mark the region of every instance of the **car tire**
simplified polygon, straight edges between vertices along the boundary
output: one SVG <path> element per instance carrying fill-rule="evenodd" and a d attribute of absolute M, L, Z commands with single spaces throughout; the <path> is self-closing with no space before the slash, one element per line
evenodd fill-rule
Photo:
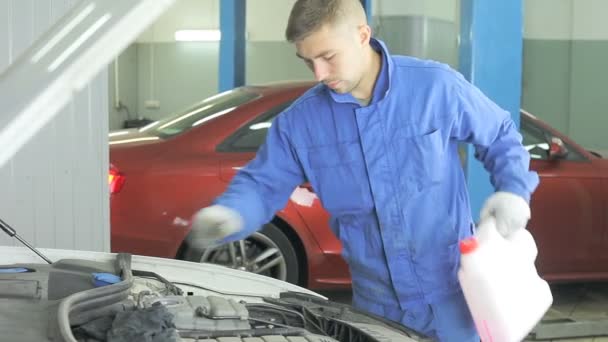
<path fill-rule="evenodd" d="M 300 277 L 300 267 L 297 252 L 288 237 L 274 224 L 268 223 L 259 231 L 245 239 L 209 249 L 205 249 L 198 246 L 187 246 L 183 254 L 183 259 L 188 261 L 213 263 L 232 268 L 243 270 L 268 276 L 294 284 L 299 285 Z M 255 258 L 260 257 L 264 252 L 268 255 L 259 262 L 254 264 Z M 247 258 L 241 257 L 244 249 Z"/>

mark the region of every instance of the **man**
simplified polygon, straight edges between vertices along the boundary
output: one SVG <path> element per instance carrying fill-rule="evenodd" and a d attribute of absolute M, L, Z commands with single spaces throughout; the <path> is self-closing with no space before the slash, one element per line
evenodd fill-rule
<path fill-rule="evenodd" d="M 210 207 L 202 209 L 194 217 L 191 239 L 225 242 L 245 238 L 272 218 L 285 204 L 296 186 L 309 180 L 331 218 L 330 227 L 343 244 L 343 257 L 348 262 L 352 277 L 354 306 L 398 322 L 442 341 L 479 341 L 457 279 L 459 258 L 458 241 L 472 234 L 474 228 L 466 185 L 458 154 L 458 142 L 474 144 L 497 192 L 488 199 L 482 211 L 482 219 L 495 216 L 500 232 L 506 236 L 515 230 L 524 228 L 530 216 L 529 199 L 538 182 L 537 175 L 529 171 L 529 156 L 509 115 L 454 71 L 442 64 L 400 56 L 391 56 L 383 43 L 373 38 L 359 0 L 297 0 L 291 12 L 286 32 L 287 40 L 295 44 L 297 54 L 312 70 L 319 84 L 308 91 L 275 119 L 257 156 L 235 176 L 227 190 Z"/>

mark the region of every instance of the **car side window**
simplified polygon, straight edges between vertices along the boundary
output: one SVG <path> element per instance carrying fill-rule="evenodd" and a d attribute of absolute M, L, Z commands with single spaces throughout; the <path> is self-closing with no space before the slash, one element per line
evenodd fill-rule
<path fill-rule="evenodd" d="M 255 119 L 233 134 L 218 146 L 218 151 L 227 152 L 256 152 L 264 142 L 269 128 L 270 128 L 275 117 L 288 107 L 291 103 L 291 101 L 281 104 L 272 108 L 266 112 L 260 115 Z"/>
<path fill-rule="evenodd" d="M 541 128 L 526 120 L 521 120 L 521 133 L 523 137 L 523 145 L 530 154 L 531 159 L 536 160 L 548 160 L 549 143 L 548 142 L 551 137 L 551 133 Z M 569 145 L 565 144 L 568 151 L 568 154 L 565 159 L 572 161 L 581 161 L 586 160 L 586 158 Z"/>
<path fill-rule="evenodd" d="M 523 145 L 530 154 L 531 159 L 544 160 L 548 160 L 548 155 L 549 145 L 547 141 L 548 140 L 543 130 L 538 127 L 533 125 L 526 121 L 522 120 L 521 125 L 521 131 L 523 138 Z"/>

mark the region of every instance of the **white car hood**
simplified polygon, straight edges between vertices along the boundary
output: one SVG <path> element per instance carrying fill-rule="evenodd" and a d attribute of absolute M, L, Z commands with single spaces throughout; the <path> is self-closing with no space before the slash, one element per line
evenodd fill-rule
<path fill-rule="evenodd" d="M 108 341 L 116 341 L 111 336 L 121 336 L 127 330 L 135 336 L 146 334 L 163 334 L 172 341 L 193 342 L 203 340 L 212 342 L 231 341 L 287 341 L 332 342 L 359 340 L 382 342 L 427 341 L 413 330 L 374 316 L 359 312 L 348 305 L 327 301 L 324 297 L 303 288 L 268 277 L 215 265 L 136 255 L 53 249 L 38 249 L 49 260 L 50 266 L 29 249 L 22 247 L 2 247 L 0 253 L 4 272 L 0 272 L 3 295 L 1 299 L 4 310 L 0 310 L 0 334 L 10 341 L 58 341 L 75 342 L 83 338 L 106 336 Z"/>
<path fill-rule="evenodd" d="M 292 284 L 268 277 L 212 264 L 198 263 L 137 255 L 133 255 L 131 263 L 133 269 L 158 273 L 173 283 L 179 283 L 184 290 L 191 291 L 199 295 L 206 295 L 218 293 L 237 299 L 251 300 L 255 297 L 264 297 L 279 298 L 281 292 L 299 292 L 315 296 L 322 299 L 326 298 L 314 292 Z M 38 248 L 40 252 L 54 262 L 61 259 L 81 259 L 102 262 L 112 261 L 117 257 L 115 253 L 94 252 L 86 251 Z M 4 265 L 23 263 L 39 263 L 44 262 L 30 250 L 24 247 L 0 247 L 0 259 Z M 190 284 L 194 286 L 185 285 Z"/>

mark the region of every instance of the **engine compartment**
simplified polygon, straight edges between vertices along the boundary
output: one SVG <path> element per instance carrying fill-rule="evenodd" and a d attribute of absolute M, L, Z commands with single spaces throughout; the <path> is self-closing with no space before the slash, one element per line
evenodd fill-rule
<path fill-rule="evenodd" d="M 250 300 L 236 299 L 226 294 L 189 291 L 185 293 L 180 286 L 172 283 L 155 273 L 131 270 L 130 254 L 118 254 L 113 262 L 99 262 L 76 259 L 64 259 L 50 264 L 20 264 L 0 266 L 0 325 L 0 332 L 5 339 L 13 341 L 107 341 L 112 342 L 133 341 L 143 335 L 149 336 L 151 341 L 262 342 L 365 342 L 416 341 L 423 340 L 421 336 L 401 326 L 356 311 L 350 306 L 331 302 L 302 293 L 284 292 L 280 298 L 254 298 Z"/>

